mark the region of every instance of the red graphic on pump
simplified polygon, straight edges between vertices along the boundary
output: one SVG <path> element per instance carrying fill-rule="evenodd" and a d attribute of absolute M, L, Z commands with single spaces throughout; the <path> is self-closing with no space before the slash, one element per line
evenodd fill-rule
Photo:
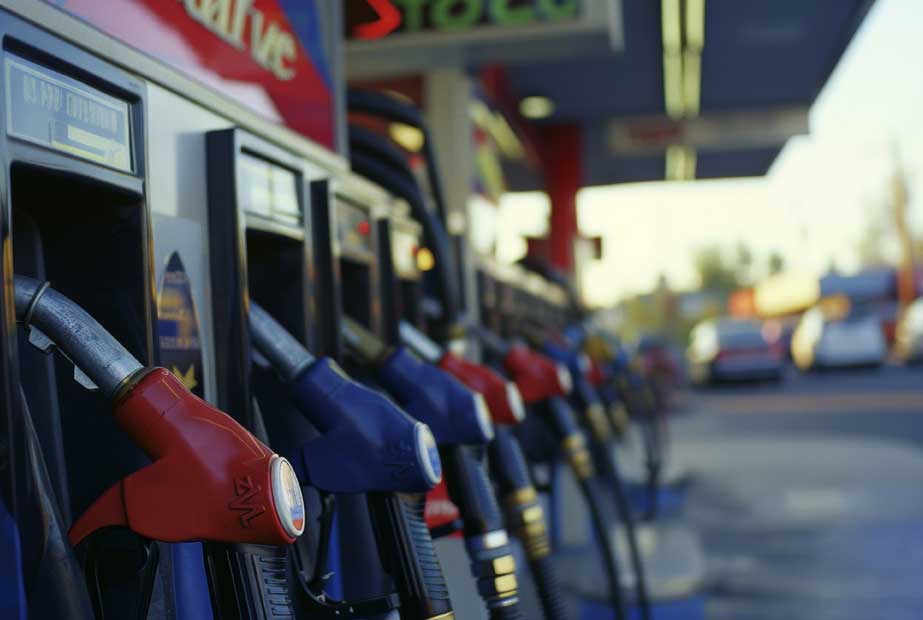
<path fill-rule="evenodd" d="M 324 46 L 319 14 L 314 0 L 106 0 L 47 0 L 111 35 L 202 82 L 265 117 L 288 127 L 327 147 L 333 148 L 335 126 L 330 66 Z"/>

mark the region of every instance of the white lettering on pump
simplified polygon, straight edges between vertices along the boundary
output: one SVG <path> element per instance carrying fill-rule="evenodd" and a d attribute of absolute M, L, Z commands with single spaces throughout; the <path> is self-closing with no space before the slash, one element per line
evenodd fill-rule
<path fill-rule="evenodd" d="M 252 59 L 258 64 L 269 71 L 279 80 L 288 81 L 295 77 L 296 72 L 291 65 L 297 59 L 297 47 L 293 33 L 281 27 L 278 22 L 266 20 L 264 14 L 253 6 L 255 0 L 178 0 L 184 7 L 188 15 L 223 40 L 237 49 L 249 52 Z M 244 35 L 249 24 L 249 38 Z"/>

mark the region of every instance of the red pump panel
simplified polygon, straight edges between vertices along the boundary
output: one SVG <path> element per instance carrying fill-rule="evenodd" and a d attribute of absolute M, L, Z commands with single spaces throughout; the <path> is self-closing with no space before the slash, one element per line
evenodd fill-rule
<path fill-rule="evenodd" d="M 197 540 L 283 545 L 292 543 L 304 526 L 304 508 L 297 479 L 288 473 L 279 477 L 276 463 L 287 464 L 233 419 L 189 392 L 173 374 L 159 367 L 148 373 L 114 408 L 116 422 L 155 462 L 131 474 L 109 489 L 76 522 L 69 532 L 70 543 L 76 544 L 94 531 L 106 526 L 126 526 L 144 537 L 171 542 Z M 278 511 L 285 510 L 281 520 Z"/>
<path fill-rule="evenodd" d="M 181 71 L 272 121 L 282 124 L 329 148 L 335 147 L 334 81 L 320 22 L 320 14 L 314 0 L 223 0 L 216 2 L 197 0 L 45 0 L 87 21 L 104 32 Z"/>

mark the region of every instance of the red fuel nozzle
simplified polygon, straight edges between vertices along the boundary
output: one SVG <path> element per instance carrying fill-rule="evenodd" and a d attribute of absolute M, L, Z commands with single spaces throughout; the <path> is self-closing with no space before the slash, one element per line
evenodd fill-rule
<path fill-rule="evenodd" d="M 598 387 L 606 383 L 611 378 L 599 360 L 592 357 L 587 357 L 590 361 L 588 369 L 586 373 L 586 378 L 593 386 Z"/>
<path fill-rule="evenodd" d="M 202 539 L 212 541 L 278 545 L 291 544 L 304 529 L 305 513 L 298 481 L 288 462 L 274 453 L 234 420 L 189 392 L 173 374 L 160 367 L 147 373 L 115 406 L 114 414 L 118 424 L 155 462 L 131 474 L 109 489 L 78 519 L 69 532 L 69 540 L 75 545 L 94 531 L 107 526 L 125 526 L 144 537 L 170 542 Z"/>
<path fill-rule="evenodd" d="M 572 388 L 572 379 L 567 368 L 524 345 L 515 344 L 510 346 L 503 360 L 504 368 L 514 381 L 525 403 L 530 404 L 542 401 L 552 397 L 568 395 Z"/>
<path fill-rule="evenodd" d="M 525 410 L 521 396 L 515 384 L 507 381 L 501 376 L 490 368 L 457 356 L 450 352 L 445 352 L 438 363 L 439 367 L 453 375 L 469 388 L 483 396 L 487 404 L 494 422 L 500 424 L 517 424 L 525 418 Z"/>

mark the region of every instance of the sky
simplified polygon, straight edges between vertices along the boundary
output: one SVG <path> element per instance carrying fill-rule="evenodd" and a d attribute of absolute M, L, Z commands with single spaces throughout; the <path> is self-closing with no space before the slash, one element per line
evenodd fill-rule
<path fill-rule="evenodd" d="M 923 0 L 877 0 L 810 112 L 810 134 L 790 139 L 766 177 L 677 183 L 641 183 L 583 189 L 578 196 L 578 217 L 582 233 L 604 237 L 604 257 L 586 267 L 582 283 L 587 301 L 594 305 L 608 305 L 624 297 L 653 290 L 662 274 L 675 289 L 694 289 L 699 282 L 690 261 L 698 248 L 716 243 L 732 251 L 739 241 L 750 247 L 758 259 L 776 251 L 783 256 L 789 269 L 821 274 L 832 265 L 845 273 L 861 268 L 858 247 L 870 223 L 889 224 L 885 218 L 894 172 L 898 165 L 904 170 L 910 195 L 911 227 L 923 237 L 923 190 L 923 160 L 923 84 L 919 67 L 923 52 Z M 501 204 L 499 253 L 514 256 L 523 250 L 514 230 L 516 222 L 535 221 L 537 210 L 548 213 L 547 197 L 540 194 L 508 195 Z M 897 242 L 886 236 L 884 252 L 888 259 L 897 260 Z"/>

